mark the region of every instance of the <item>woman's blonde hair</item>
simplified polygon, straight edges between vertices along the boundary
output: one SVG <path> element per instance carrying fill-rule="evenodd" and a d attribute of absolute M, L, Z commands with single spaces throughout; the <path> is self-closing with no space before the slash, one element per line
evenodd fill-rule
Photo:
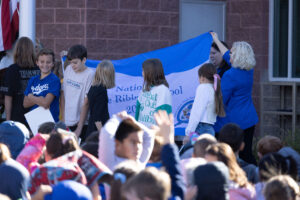
<path fill-rule="evenodd" d="M 230 180 L 236 183 L 241 187 L 245 187 L 249 184 L 246 176 L 244 171 L 242 170 L 237 162 L 235 155 L 233 151 L 229 145 L 224 143 L 216 143 L 218 144 L 213 144 L 207 148 L 206 153 L 217 157 L 218 161 L 222 162 L 228 167 L 230 175 Z"/>
<path fill-rule="evenodd" d="M 108 89 L 115 87 L 115 71 L 114 66 L 111 61 L 107 60 L 104 60 L 100 63 L 99 63 L 96 69 L 96 70 L 92 86 L 104 85 L 103 86 Z"/>
<path fill-rule="evenodd" d="M 238 42 L 234 42 L 231 51 L 232 63 L 231 63 L 234 68 L 239 68 L 245 70 L 249 70 L 253 69 L 256 64 L 256 62 L 254 52 L 250 44 L 246 42 L 242 41 Z"/>

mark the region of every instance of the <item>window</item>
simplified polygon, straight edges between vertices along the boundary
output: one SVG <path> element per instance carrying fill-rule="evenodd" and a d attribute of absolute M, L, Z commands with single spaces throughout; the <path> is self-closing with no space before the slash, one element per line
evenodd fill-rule
<path fill-rule="evenodd" d="M 300 81 L 300 13 L 300 0 L 270 0 L 270 18 L 269 37 L 269 76 L 271 81 Z"/>
<path fill-rule="evenodd" d="M 225 29 L 226 21 L 225 23 L 226 11 L 226 2 L 213 1 L 197 0 L 180 0 L 180 17 L 179 34 L 179 38 L 180 42 L 190 39 L 208 31 L 212 30 L 216 32 L 221 40 L 225 40 Z"/>

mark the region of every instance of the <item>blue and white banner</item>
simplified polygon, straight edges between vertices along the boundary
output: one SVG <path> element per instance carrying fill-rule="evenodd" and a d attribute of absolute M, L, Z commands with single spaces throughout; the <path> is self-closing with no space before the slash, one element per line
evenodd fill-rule
<path fill-rule="evenodd" d="M 111 115 L 120 111 L 125 110 L 130 114 L 134 116 L 135 112 L 135 107 L 138 96 L 142 89 L 143 80 L 142 73 L 142 64 L 146 59 L 153 58 L 157 58 L 161 60 L 163 65 L 166 78 L 169 84 L 173 99 L 172 100 L 172 108 L 174 116 L 175 130 L 175 135 L 184 135 L 185 126 L 187 126 L 189 114 L 191 109 L 195 94 L 196 89 L 199 83 L 198 78 L 198 70 L 201 65 L 208 62 L 212 38 L 208 32 L 197 37 L 181 43 L 165 48 L 137 55 L 129 58 L 112 61 L 115 67 L 116 73 L 116 87 L 112 89 L 108 90 L 109 100 L 109 112 Z M 100 61 L 92 60 L 87 60 L 86 65 L 95 69 Z"/>

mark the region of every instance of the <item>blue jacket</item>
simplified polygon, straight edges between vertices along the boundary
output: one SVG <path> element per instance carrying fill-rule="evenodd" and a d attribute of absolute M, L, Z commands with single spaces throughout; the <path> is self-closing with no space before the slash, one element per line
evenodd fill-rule
<path fill-rule="evenodd" d="M 174 144 L 167 144 L 162 147 L 161 154 L 161 158 L 162 164 L 165 168 L 168 174 L 170 175 L 172 188 L 172 196 L 173 197 L 168 200 L 177 200 L 184 199 L 185 187 L 183 179 L 183 175 L 181 174 L 180 161 L 178 150 L 177 146 Z"/>
<path fill-rule="evenodd" d="M 233 67 L 224 73 L 224 74 L 221 80 L 221 87 L 226 114 L 226 116 L 222 118 L 218 117 L 214 127 L 216 132 L 219 132 L 222 127 L 228 123 L 236 123 L 244 130 L 253 126 L 258 122 L 258 118 L 252 99 L 253 72 L 253 69 L 248 71 Z"/>

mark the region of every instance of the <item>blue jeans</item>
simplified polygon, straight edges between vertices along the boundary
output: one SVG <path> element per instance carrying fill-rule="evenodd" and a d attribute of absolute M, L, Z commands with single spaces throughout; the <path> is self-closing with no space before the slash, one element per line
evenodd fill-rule
<path fill-rule="evenodd" d="M 200 122 L 197 127 L 195 131 L 196 132 L 200 135 L 207 133 L 208 134 L 212 134 L 210 135 L 215 136 L 215 132 L 212 124 L 204 123 Z"/>

